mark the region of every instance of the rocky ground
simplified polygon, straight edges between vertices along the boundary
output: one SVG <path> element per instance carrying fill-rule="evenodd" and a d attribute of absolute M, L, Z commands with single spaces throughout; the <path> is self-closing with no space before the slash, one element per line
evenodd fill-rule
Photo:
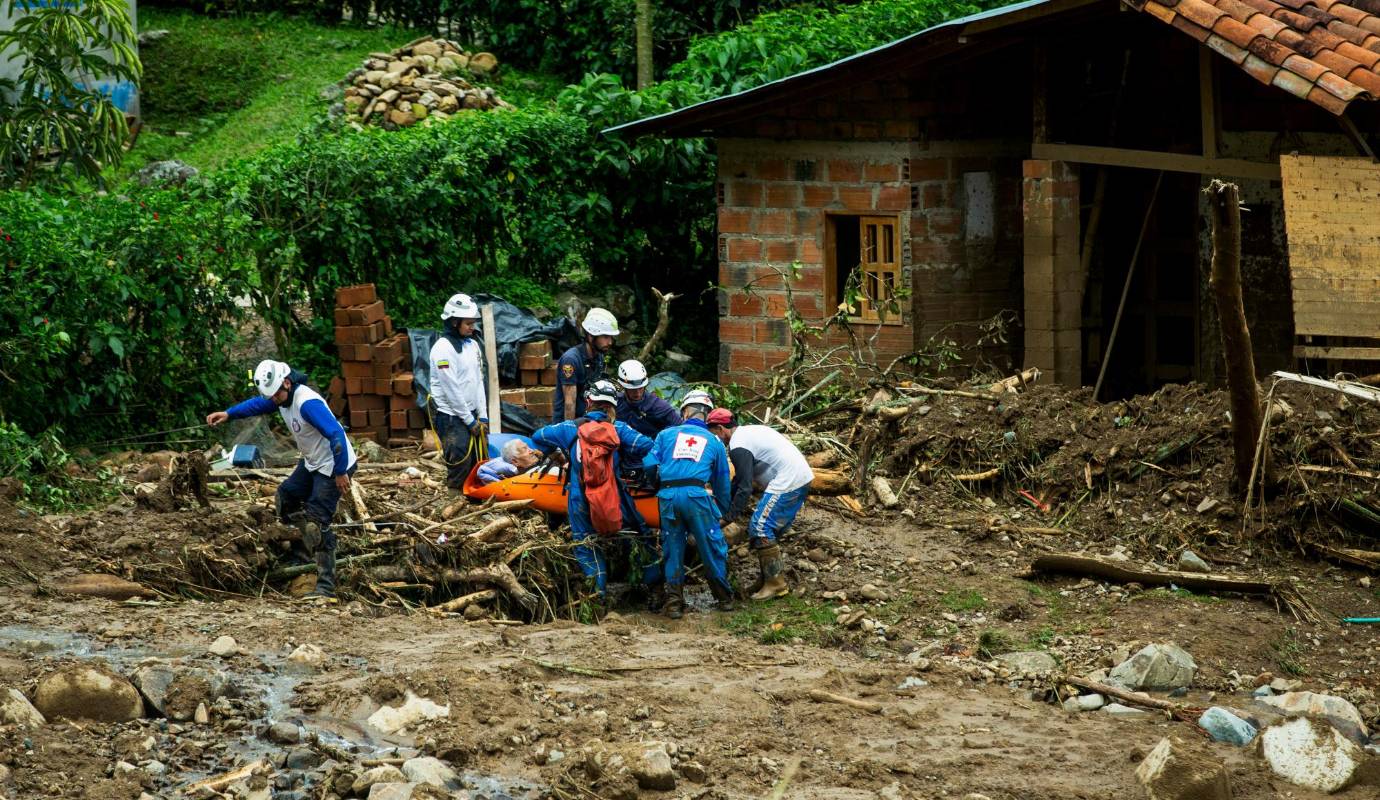
<path fill-rule="evenodd" d="M 968 392 L 924 397 L 875 426 L 815 428 L 814 458 L 872 456 L 875 498 L 812 500 L 785 545 L 793 596 L 718 613 L 703 590 L 691 593 L 695 612 L 673 622 L 624 598 L 596 624 L 571 572 L 567 545 L 536 516 L 521 511 L 509 522 L 451 507 L 419 454 L 371 452 L 359 477 L 379 529 L 342 528 L 344 602 L 321 609 L 291 600 L 312 578 L 285 572 L 293 532 L 271 521 L 272 481 L 211 484 L 207 507 L 171 491 L 167 469 L 115 458 L 105 465 L 126 480 L 125 499 L 83 514 L 44 517 L 0 506 L 0 797 L 478 798 L 1111 798 L 1148 796 L 1170 799 L 1376 797 L 1377 634 L 1341 617 L 1380 617 L 1363 546 L 1368 530 L 1338 508 L 1373 509 L 1368 471 L 1377 464 L 1371 409 L 1288 391 L 1270 436 L 1281 479 L 1247 523 L 1231 485 L 1222 396 L 1189 386 L 1102 407 L 1066 392 L 1038 388 L 994 402 Z M 1031 568 L 1058 553 L 1094 555 L 1105 564 L 1143 570 L 1135 582 Z M 1251 594 L 1178 587 L 1203 570 L 1269 587 Z M 734 552 L 735 583 L 749 586 L 756 571 L 743 547 Z M 469 592 L 463 613 L 438 613 L 441 601 Z M 449 541 L 415 534 L 443 517 Z"/>

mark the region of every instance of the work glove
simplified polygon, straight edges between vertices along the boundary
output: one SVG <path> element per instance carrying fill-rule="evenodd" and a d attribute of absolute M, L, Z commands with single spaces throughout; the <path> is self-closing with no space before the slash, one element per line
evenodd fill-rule
<path fill-rule="evenodd" d="M 483 418 L 477 418 L 469 427 L 469 431 L 472 437 L 478 439 L 483 440 L 487 437 L 488 420 Z"/>

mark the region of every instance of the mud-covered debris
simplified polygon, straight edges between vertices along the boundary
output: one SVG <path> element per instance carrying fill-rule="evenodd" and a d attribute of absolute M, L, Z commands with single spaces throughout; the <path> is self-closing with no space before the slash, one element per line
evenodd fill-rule
<path fill-rule="evenodd" d="M 144 711 L 143 701 L 138 691 L 127 679 L 101 666 L 84 664 L 64 667 L 44 677 L 38 684 L 34 705 L 49 720 L 59 718 L 105 722 L 122 722 L 142 718 Z"/>
<path fill-rule="evenodd" d="M 1137 780 L 1144 786 L 1150 800 L 1232 800 L 1230 777 L 1225 764 L 1210 754 L 1196 748 L 1176 736 L 1164 737 L 1136 769 Z"/>

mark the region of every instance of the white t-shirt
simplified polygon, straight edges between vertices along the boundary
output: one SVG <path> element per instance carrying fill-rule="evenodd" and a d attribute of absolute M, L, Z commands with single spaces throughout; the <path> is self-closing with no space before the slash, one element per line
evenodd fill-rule
<path fill-rule="evenodd" d="M 736 428 L 730 438 L 729 452 L 742 448 L 752 454 L 755 465 L 753 479 L 754 485 L 769 493 L 780 494 L 796 490 L 813 482 L 814 474 L 803 454 L 782 434 L 767 425 L 744 425 Z"/>
<path fill-rule="evenodd" d="M 463 424 L 469 425 L 476 419 L 488 416 L 480 357 L 480 346 L 477 340 L 471 337 L 464 340 L 459 354 L 446 336 L 441 336 L 434 344 L 430 352 L 430 368 L 431 394 L 439 412 L 462 419 Z"/>

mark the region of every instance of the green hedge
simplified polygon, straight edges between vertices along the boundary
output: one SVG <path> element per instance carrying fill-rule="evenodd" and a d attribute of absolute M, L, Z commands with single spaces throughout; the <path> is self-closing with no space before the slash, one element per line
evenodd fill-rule
<path fill-rule="evenodd" d="M 4 419 L 35 435 L 57 425 L 77 441 L 116 438 L 141 430 L 185 424 L 220 404 L 232 386 L 244 384 L 244 372 L 232 368 L 227 349 L 244 314 L 234 299 L 247 293 L 250 276 L 239 240 L 246 222 L 219 207 L 172 192 L 148 192 L 125 196 L 61 197 L 32 190 L 0 192 L 0 284 L 8 287 L 0 312 L 0 404 Z"/>

